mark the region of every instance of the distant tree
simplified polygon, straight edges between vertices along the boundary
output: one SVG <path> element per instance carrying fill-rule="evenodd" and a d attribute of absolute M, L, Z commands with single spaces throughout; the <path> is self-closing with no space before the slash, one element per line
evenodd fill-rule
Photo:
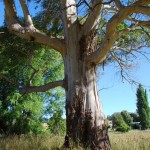
<path fill-rule="evenodd" d="M 140 122 L 138 113 L 130 113 L 131 118 L 132 116 L 133 122 Z"/>
<path fill-rule="evenodd" d="M 66 128 L 66 119 L 62 118 L 63 111 L 61 109 L 57 111 L 56 111 L 50 119 L 48 123 L 49 127 L 51 133 L 57 135 L 55 134 L 64 135 L 65 134 Z"/>
<path fill-rule="evenodd" d="M 132 129 L 141 129 L 140 121 L 138 113 L 130 113 L 131 118 L 132 116 L 133 121 L 132 125 Z"/>
<path fill-rule="evenodd" d="M 144 130 L 149 128 L 150 126 L 150 113 L 148 101 L 146 90 L 144 92 L 144 89 L 140 83 L 139 86 L 138 86 L 136 95 L 137 97 L 137 113 L 138 111 L 141 126 L 141 130 L 142 129 Z"/>
<path fill-rule="evenodd" d="M 125 111 L 122 111 L 121 114 L 124 120 L 128 126 L 131 126 L 132 122 L 133 124 L 133 119 L 130 115 L 129 112 Z"/>
<path fill-rule="evenodd" d="M 112 119 L 112 115 L 109 115 L 108 114 L 107 119 L 111 121 Z"/>
<path fill-rule="evenodd" d="M 116 131 L 126 132 L 130 130 L 130 126 L 128 126 L 128 123 L 127 125 L 123 118 L 121 114 L 122 113 L 114 113 L 112 116 L 112 118 L 113 128 L 117 130 Z"/>

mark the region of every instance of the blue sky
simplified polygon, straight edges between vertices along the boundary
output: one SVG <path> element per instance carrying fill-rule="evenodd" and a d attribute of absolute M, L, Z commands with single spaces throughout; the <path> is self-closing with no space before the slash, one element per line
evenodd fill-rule
<path fill-rule="evenodd" d="M 130 112 L 135 112 L 136 110 L 136 93 L 137 85 L 132 85 L 130 84 L 126 81 L 122 82 L 122 81 L 120 73 L 117 73 L 116 70 L 118 70 L 114 67 L 115 66 L 110 64 L 110 65 L 105 68 L 105 72 L 101 70 L 101 74 L 103 74 L 99 80 L 98 84 L 99 89 L 105 88 L 107 89 L 102 90 L 99 92 L 100 98 L 102 102 L 103 107 L 103 111 L 105 115 L 110 115 L 115 112 L 119 112 L 123 110 L 126 110 Z M 138 60 L 136 60 L 137 65 L 133 67 L 130 71 L 130 75 L 131 75 L 133 79 L 144 85 L 146 85 L 147 86 L 143 87 L 147 89 L 147 91 L 149 99 L 149 104 L 150 102 L 150 94 L 148 85 L 149 87 L 150 85 L 150 68 L 149 70 L 150 63 L 143 57 L 141 57 L 139 56 Z"/>
<path fill-rule="evenodd" d="M 117 73 L 117 70 L 114 65 L 110 64 L 111 65 L 106 66 L 104 71 L 100 69 L 100 77 L 98 77 L 98 88 L 100 89 L 104 88 L 104 89 L 99 91 L 100 99 L 102 103 L 103 109 L 103 111 L 106 116 L 109 115 L 110 115 L 115 112 L 119 112 L 123 110 L 126 110 L 130 112 L 135 112 L 136 110 L 136 90 L 137 86 L 129 84 L 127 81 L 122 82 L 122 81 L 121 77 L 119 73 Z M 144 85 L 150 86 L 150 62 L 149 62 L 143 57 L 139 56 L 138 60 L 135 61 L 135 67 L 133 67 L 130 71 L 130 75 L 132 75 L 132 78 L 137 81 Z M 4 24 L 3 23 L 4 17 L 4 9 L 3 4 L 4 3 L 0 2 L 0 25 Z M 150 104 L 150 94 L 149 89 L 148 87 L 144 87 L 146 88 L 148 92 L 149 102 Z M 35 13 L 34 9 L 30 9 L 32 10 L 31 14 Z M 20 7 L 18 3 L 17 5 L 18 9 Z"/>

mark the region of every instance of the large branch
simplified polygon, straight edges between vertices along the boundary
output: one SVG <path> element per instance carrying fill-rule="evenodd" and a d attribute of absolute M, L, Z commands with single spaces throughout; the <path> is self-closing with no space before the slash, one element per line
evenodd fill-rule
<path fill-rule="evenodd" d="M 92 30 L 97 28 L 99 23 L 99 21 L 101 17 L 102 9 L 103 5 L 102 4 L 102 0 L 93 0 L 92 7 L 92 9 L 82 29 L 81 34 L 82 35 L 89 35 L 87 34 L 91 33 Z"/>
<path fill-rule="evenodd" d="M 148 15 L 150 15 L 150 7 L 146 6 L 140 6 L 143 5 L 150 4 L 150 0 L 148 3 L 147 0 L 145 0 L 141 1 L 143 2 L 139 1 L 129 6 L 125 7 L 123 6 L 118 12 L 118 13 L 113 16 L 109 21 L 106 28 L 106 34 L 104 39 L 101 45 L 98 49 L 98 50 L 91 54 L 92 55 L 87 56 L 87 61 L 90 63 L 98 64 L 102 62 L 103 62 L 106 57 L 107 54 L 110 50 L 113 44 L 122 34 L 116 31 L 117 24 L 118 26 L 124 19 L 128 18 L 128 16 L 134 13 L 140 13 Z M 146 23 L 145 24 L 146 26 Z"/>
<path fill-rule="evenodd" d="M 59 52 L 63 55 L 65 50 L 65 44 L 63 39 L 54 38 L 49 36 L 35 28 L 32 22 L 32 20 L 29 14 L 29 12 L 27 8 L 26 4 L 24 0 L 20 0 L 25 19 L 26 25 L 25 27 L 20 24 L 22 23 L 19 23 L 17 16 L 15 5 L 13 0 L 4 0 L 5 8 L 5 12 L 6 22 L 8 29 L 14 33 L 15 34 L 22 38 L 29 40 L 34 41 L 41 44 L 48 46 L 48 47 L 53 49 Z"/>
<path fill-rule="evenodd" d="M 28 8 L 26 4 L 26 0 L 20 0 L 20 3 L 24 14 L 25 22 L 27 26 L 33 26 L 33 23 L 29 12 Z"/>
<path fill-rule="evenodd" d="M 74 0 L 61 0 L 61 4 L 59 5 L 61 5 L 62 13 L 62 20 L 64 28 L 65 35 L 64 36 L 68 38 L 69 38 L 69 30 L 70 30 L 72 29 L 73 31 L 73 26 L 75 27 L 77 24 L 77 14 L 76 1 Z"/>
<path fill-rule="evenodd" d="M 40 86 L 34 86 L 24 87 L 19 90 L 19 92 L 23 94 L 35 92 L 45 92 L 49 90 L 60 86 L 63 87 L 64 87 L 64 80 L 60 80 L 60 81 L 51 82 L 47 84 Z"/>

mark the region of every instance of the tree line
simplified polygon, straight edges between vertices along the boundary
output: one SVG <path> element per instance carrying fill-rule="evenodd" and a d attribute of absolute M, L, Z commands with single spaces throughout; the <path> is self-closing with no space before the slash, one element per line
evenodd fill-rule
<path fill-rule="evenodd" d="M 137 100 L 136 104 L 137 108 L 136 113 L 130 113 L 127 111 L 123 111 L 116 113 L 112 114 L 112 115 L 107 117 L 108 121 L 112 121 L 112 125 L 111 128 L 117 131 L 126 132 L 132 129 L 140 129 L 145 130 L 150 128 L 150 108 L 149 106 L 147 93 L 146 89 L 143 88 L 141 84 L 140 83 L 137 89 L 136 96 L 137 96 Z M 108 125 L 110 128 L 109 122 Z"/>

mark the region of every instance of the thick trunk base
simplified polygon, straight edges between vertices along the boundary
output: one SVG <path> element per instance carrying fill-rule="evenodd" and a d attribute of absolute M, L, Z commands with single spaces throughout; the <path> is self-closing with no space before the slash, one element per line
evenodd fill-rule
<path fill-rule="evenodd" d="M 75 141 L 71 139 L 75 139 L 73 138 L 75 137 L 71 138 L 70 136 L 66 135 L 65 138 L 65 142 L 63 146 L 63 148 L 67 148 L 72 149 L 76 147 L 77 148 L 89 149 L 94 150 L 110 150 L 111 148 L 111 147 L 107 131 L 108 131 L 106 126 L 104 125 L 101 127 L 97 127 L 93 128 L 84 135 L 85 139 L 83 141 L 82 137 L 80 141 L 79 136 Z"/>
<path fill-rule="evenodd" d="M 108 130 L 107 126 L 104 123 L 99 126 L 96 125 L 95 118 L 91 117 L 93 116 L 91 111 L 90 110 L 86 110 L 84 106 L 84 100 L 83 96 L 84 96 L 82 92 L 81 91 L 79 95 L 75 97 L 74 102 L 72 105 L 68 104 L 67 105 L 66 107 L 69 108 L 70 112 L 69 114 L 67 111 L 67 134 L 65 138 L 65 140 L 64 147 L 72 149 L 74 147 L 81 147 L 85 149 L 98 150 L 110 150 L 110 143 L 108 135 Z M 104 119 L 103 117 L 100 119 Z"/>

